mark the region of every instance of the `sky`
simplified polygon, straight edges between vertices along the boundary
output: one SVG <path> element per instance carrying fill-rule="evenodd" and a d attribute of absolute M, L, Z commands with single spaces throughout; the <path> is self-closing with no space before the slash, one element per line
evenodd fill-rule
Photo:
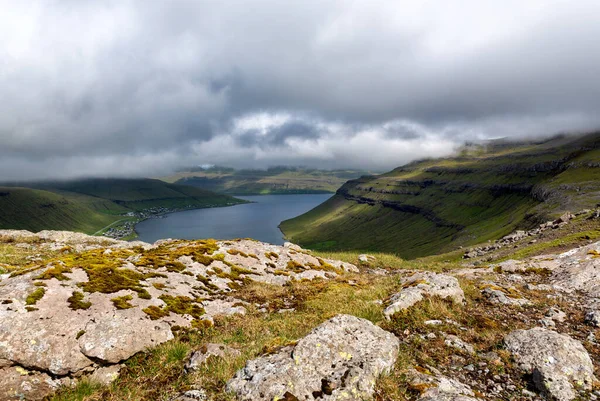
<path fill-rule="evenodd" d="M 596 0 L 406 0 L 402 1 L 354 0 L 234 0 L 220 1 L 182 0 L 0 0 L 0 180 L 25 180 L 87 176 L 157 176 L 183 166 L 214 164 L 243 168 L 263 168 L 276 165 L 300 165 L 322 168 L 358 168 L 384 172 L 415 159 L 449 155 L 466 141 L 505 137 L 517 139 L 600 129 L 600 23 L 600 3 Z"/>

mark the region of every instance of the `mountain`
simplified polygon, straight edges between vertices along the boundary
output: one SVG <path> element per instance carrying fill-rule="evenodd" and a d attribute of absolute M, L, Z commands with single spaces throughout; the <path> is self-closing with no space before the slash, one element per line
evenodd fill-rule
<path fill-rule="evenodd" d="M 345 183 L 330 200 L 301 216 L 282 222 L 281 229 L 289 240 L 309 248 L 324 250 L 355 250 L 392 252 L 407 259 L 446 252 L 459 247 L 499 238 L 518 228 L 529 228 L 566 211 L 574 211 L 594 207 L 600 200 L 600 133 L 573 136 L 563 135 L 544 140 L 515 143 L 504 139 L 466 146 L 454 157 L 413 162 L 382 175 L 362 177 Z"/>
<path fill-rule="evenodd" d="M 245 202 L 232 197 L 193 187 L 168 183 L 153 179 L 84 179 L 71 181 L 28 183 L 26 188 L 19 184 L 10 184 L 0 187 L 0 228 L 16 228 L 37 231 L 47 229 L 80 231 L 86 233 L 93 233 L 119 221 L 135 222 L 147 215 L 185 209 L 224 206 Z"/>
<path fill-rule="evenodd" d="M 360 177 L 369 172 L 357 170 L 323 170 L 294 167 L 274 167 L 264 170 L 238 170 L 219 166 L 206 168 L 199 167 L 186 169 L 172 176 L 161 178 L 167 182 L 174 182 L 180 184 L 194 186 L 221 193 L 236 195 L 292 194 L 311 193 L 333 193 L 348 180 Z"/>

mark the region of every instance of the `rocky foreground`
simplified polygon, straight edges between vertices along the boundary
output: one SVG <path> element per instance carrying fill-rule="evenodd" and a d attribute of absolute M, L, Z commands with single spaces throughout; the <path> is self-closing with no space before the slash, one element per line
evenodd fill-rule
<path fill-rule="evenodd" d="M 169 343 L 179 344 L 196 335 L 202 345 L 181 353 L 181 365 L 163 366 L 174 374 L 167 383 L 179 392 L 157 388 L 154 396 L 130 394 L 130 399 L 201 400 L 420 400 L 424 401 L 525 400 L 597 400 L 595 371 L 600 365 L 600 352 L 595 333 L 600 324 L 600 241 L 565 252 L 483 266 L 461 266 L 445 271 L 378 269 L 372 257 L 360 256 L 358 265 L 318 257 L 294 245 L 276 246 L 249 240 L 223 241 L 164 240 L 151 245 L 62 232 L 0 231 L 0 242 L 28 251 L 25 262 L 0 265 L 0 392 L 0 400 L 40 400 L 58 391 L 66 394 L 84 380 L 124 387 L 140 362 L 138 356 Z M 309 325 L 315 319 L 320 320 L 292 342 L 269 337 L 270 344 L 255 352 L 262 335 L 296 330 L 290 326 Z M 343 296 L 346 303 L 327 303 L 328 312 L 319 317 L 318 290 L 325 300 Z M 228 329 L 232 333 L 227 344 L 206 342 Z M 93 399 L 116 399 L 107 387 Z M 160 365 L 151 377 L 160 377 Z M 298 291 L 295 283 L 306 285 Z M 215 381 L 206 378 L 221 374 Z M 318 288 L 310 299 L 311 288 Z"/>

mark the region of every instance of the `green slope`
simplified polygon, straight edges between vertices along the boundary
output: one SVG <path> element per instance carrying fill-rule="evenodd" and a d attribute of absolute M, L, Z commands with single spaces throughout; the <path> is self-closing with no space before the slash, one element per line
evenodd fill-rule
<path fill-rule="evenodd" d="M 120 217 L 101 213 L 91 209 L 78 200 L 47 191 L 26 188 L 12 187 L 0 187 L 0 228 L 24 229 L 36 232 L 42 230 L 70 230 L 91 233 L 119 219 Z"/>
<path fill-rule="evenodd" d="M 469 245 L 501 237 L 520 227 L 530 227 L 567 210 L 575 211 L 595 206 L 600 200 L 600 133 L 583 136 L 562 136 L 539 142 L 517 143 L 497 141 L 482 145 L 465 147 L 457 157 L 414 162 L 379 176 L 364 177 L 348 182 L 328 201 L 302 216 L 282 222 L 281 227 L 287 238 L 309 248 L 327 250 L 356 250 L 393 252 L 407 259 L 450 251 L 461 245 Z"/>
<path fill-rule="evenodd" d="M 221 167 L 215 167 L 207 169 L 198 168 L 180 172 L 172 176 L 162 178 L 167 182 L 175 182 L 179 184 L 190 185 L 221 193 L 241 195 L 284 194 L 315 193 L 333 193 L 348 180 L 360 177 L 368 172 L 355 170 L 324 170 L 289 167 L 275 167 L 264 170 L 237 170 Z"/>
<path fill-rule="evenodd" d="M 52 191 L 65 192 L 81 194 L 111 201 L 116 205 L 131 210 L 137 211 L 155 207 L 176 208 L 203 207 L 223 206 L 243 202 L 229 196 L 190 186 L 166 183 L 160 180 L 144 178 L 140 179 L 90 179 L 62 182 L 58 182 L 37 184 L 36 187 Z M 92 205 L 97 210 L 102 204 Z"/>
<path fill-rule="evenodd" d="M 193 187 L 167 183 L 152 179 L 86 179 L 73 181 L 32 183 L 26 188 L 11 184 L 0 188 L 0 228 L 23 229 L 34 231 L 48 229 L 78 231 L 92 234 L 117 221 L 127 219 L 123 215 L 129 212 L 151 211 L 160 212 L 184 209 L 224 206 L 246 202 L 227 195 L 220 194 Z"/>

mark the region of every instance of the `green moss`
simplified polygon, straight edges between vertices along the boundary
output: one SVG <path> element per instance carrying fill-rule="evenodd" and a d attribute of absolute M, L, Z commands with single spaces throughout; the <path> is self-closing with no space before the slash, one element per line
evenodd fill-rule
<path fill-rule="evenodd" d="M 84 301 L 84 294 L 80 292 L 76 291 L 73 291 L 72 296 L 67 299 L 67 301 L 71 309 L 76 310 L 86 310 L 90 308 L 92 304 L 90 303 L 92 302 Z"/>
<path fill-rule="evenodd" d="M 183 256 L 190 256 L 195 261 L 207 266 L 214 260 L 210 255 L 219 249 L 218 244 L 213 240 L 200 240 L 198 241 L 189 242 L 184 246 L 179 246 L 184 242 L 178 241 L 162 245 L 153 249 L 142 251 L 142 257 L 136 262 L 136 266 L 146 266 L 154 268 L 166 267 L 168 271 L 179 272 L 185 270 L 185 265 L 176 260 Z"/>
<path fill-rule="evenodd" d="M 34 285 L 38 287 L 47 287 L 47 284 L 43 282 L 34 282 Z"/>
<path fill-rule="evenodd" d="M 27 312 L 31 312 L 39 310 L 40 309 L 30 306 L 26 306 L 25 308 Z"/>
<path fill-rule="evenodd" d="M 152 283 L 153 287 L 159 290 L 164 290 L 166 288 L 166 284 L 162 283 Z"/>
<path fill-rule="evenodd" d="M 214 291 L 218 291 L 219 287 L 212 283 L 210 279 L 201 275 L 201 274 L 196 275 L 196 279 L 202 283 L 205 288 L 209 293 Z"/>
<path fill-rule="evenodd" d="M 76 339 L 78 339 L 83 336 L 86 332 L 85 330 L 80 330 L 76 335 Z"/>
<path fill-rule="evenodd" d="M 271 251 L 272 252 L 265 252 L 265 256 L 270 259 L 277 260 L 279 258 L 279 254 Z"/>
<path fill-rule="evenodd" d="M 64 273 L 71 273 L 73 269 L 60 265 L 55 266 L 46 270 L 35 278 L 42 280 L 49 280 L 54 278 L 60 281 L 65 281 L 70 280 L 69 277 L 65 276 Z"/>
<path fill-rule="evenodd" d="M 120 310 L 129 309 L 134 307 L 135 306 L 129 303 L 133 298 L 131 295 L 126 295 L 120 297 L 112 298 L 111 300 L 116 308 L 116 309 Z"/>
<path fill-rule="evenodd" d="M 242 251 L 241 251 L 234 249 L 230 249 L 226 251 L 231 255 L 236 256 L 234 255 L 239 255 L 243 257 L 249 257 L 249 255 Z"/>
<path fill-rule="evenodd" d="M 185 296 L 175 296 L 163 295 L 159 297 L 166 305 L 162 307 L 154 306 L 150 306 L 142 310 L 153 320 L 156 320 L 169 315 L 170 312 L 182 315 L 189 315 L 196 319 L 198 319 L 205 314 L 205 310 L 195 300 Z"/>
<path fill-rule="evenodd" d="M 157 320 L 161 318 L 169 315 L 169 312 L 165 310 L 164 309 L 154 305 L 152 305 L 148 307 L 143 309 L 143 312 L 147 314 L 152 320 Z"/>
<path fill-rule="evenodd" d="M 273 274 L 281 276 L 289 276 L 292 274 L 288 272 L 280 269 L 278 269 L 274 271 Z"/>
<path fill-rule="evenodd" d="M 298 273 L 305 271 L 306 269 L 302 264 L 292 259 L 293 260 L 288 261 L 287 265 L 287 269 L 293 272 Z"/>
<path fill-rule="evenodd" d="M 152 298 L 150 294 L 146 289 L 142 288 L 138 290 L 137 289 L 137 293 L 139 298 L 148 300 Z"/>
<path fill-rule="evenodd" d="M 45 294 L 45 289 L 41 287 L 39 288 L 38 288 L 28 295 L 25 301 L 26 305 L 34 305 L 41 299 L 42 299 Z"/>
<path fill-rule="evenodd" d="M 183 315 L 187 314 L 197 319 L 205 314 L 205 310 L 201 306 L 197 304 L 195 300 L 185 296 L 175 296 L 163 295 L 159 297 L 166 305 L 164 308 L 166 310 L 178 314 Z"/>

